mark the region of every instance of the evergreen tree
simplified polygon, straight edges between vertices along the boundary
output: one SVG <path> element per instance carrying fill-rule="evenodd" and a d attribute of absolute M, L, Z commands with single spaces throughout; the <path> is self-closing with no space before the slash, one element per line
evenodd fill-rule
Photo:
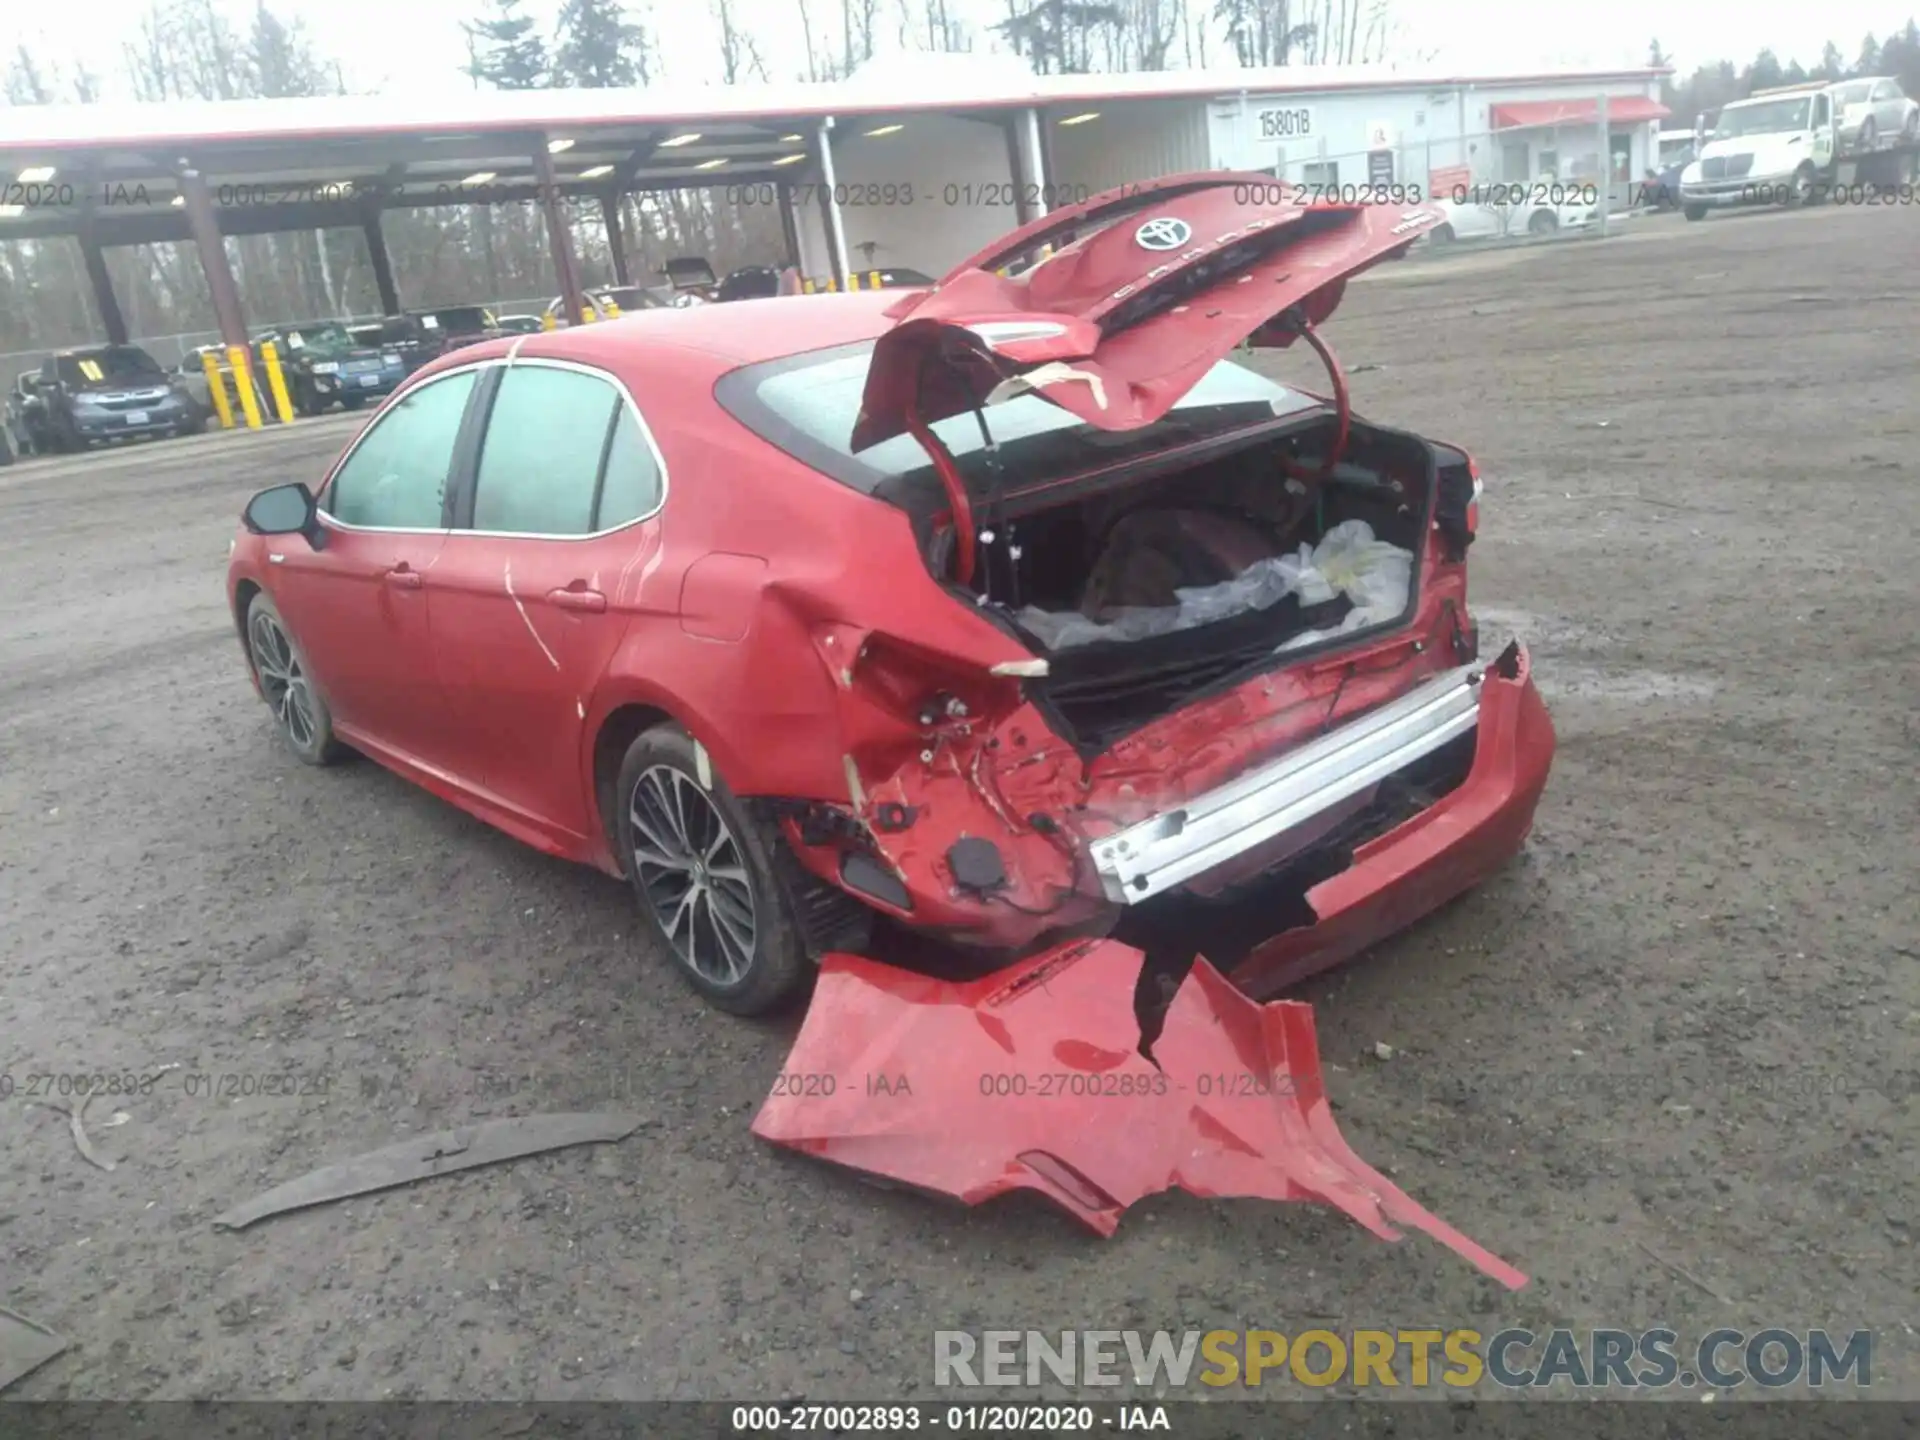
<path fill-rule="evenodd" d="M 553 64 L 554 83 L 579 88 L 612 88 L 645 85 L 651 81 L 650 46 L 646 29 L 631 19 L 621 0 L 565 0 L 558 17 Z"/>
<path fill-rule="evenodd" d="M 534 19 L 520 13 L 521 0 L 491 0 L 492 17 L 463 24 L 471 45 L 470 73 L 478 81 L 501 90 L 527 90 L 543 88 L 549 83 L 549 63 L 545 43 L 537 32 Z"/>

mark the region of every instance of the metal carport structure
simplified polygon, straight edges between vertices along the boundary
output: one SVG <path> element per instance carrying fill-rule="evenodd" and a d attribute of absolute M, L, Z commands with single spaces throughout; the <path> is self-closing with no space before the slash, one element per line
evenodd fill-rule
<path fill-rule="evenodd" d="M 776 85 L 387 95 L 154 104 L 103 104 L 11 108 L 0 141 L 0 171 L 18 204 L 0 204 L 0 241 L 70 236 L 79 241 L 109 341 L 127 334 L 101 252 L 113 245 L 193 240 L 205 269 L 225 344 L 247 343 L 241 303 L 221 240 L 228 236 L 347 226 L 363 228 L 383 307 L 401 309 L 380 221 L 393 208 L 532 200 L 543 208 L 558 288 L 570 317 L 582 318 L 581 288 L 567 221 L 569 206 L 597 205 L 607 232 L 616 283 L 631 284 L 619 202 L 624 194 L 723 185 L 768 186 L 777 193 L 790 264 L 800 265 L 801 181 L 832 280 L 845 287 L 852 278 L 835 158 L 847 138 L 883 134 L 920 115 L 979 122 L 1003 151 L 1016 225 L 1045 212 L 1055 149 L 1095 104 L 1134 109 L 1136 134 L 1153 131 L 1170 102 L 1246 101 L 1248 96 L 1474 90 L 1510 105 L 1548 89 L 1657 77 L 1662 70 L 1490 76 L 1363 66 L 1034 76 L 1010 58 L 904 54 L 879 57 L 846 81 Z M 1169 168 L 1161 147 L 1141 146 L 1124 178 L 1149 178 Z M 1224 163 L 1198 130 L 1180 170 Z M 1204 112 L 1187 121 L 1204 131 Z"/>
<path fill-rule="evenodd" d="M 11 204 L 0 204 L 0 240 L 77 239 L 108 341 L 124 344 L 128 332 L 102 253 L 112 246 L 192 241 L 204 268 L 224 344 L 247 344 L 243 307 L 222 241 L 228 237 L 318 228 L 361 227 L 382 303 L 389 313 L 401 308 L 380 222 L 387 211 L 409 207 L 534 202 L 542 208 L 559 292 L 570 317 L 582 318 L 582 288 L 568 225 L 569 207 L 596 203 L 607 232 L 616 284 L 631 284 L 619 200 L 629 193 L 751 184 L 777 188 L 790 263 L 799 263 L 794 178 L 809 174 L 839 284 L 850 279 L 834 170 L 835 125 L 850 118 L 949 109 L 998 125 L 1006 132 L 1010 172 L 1017 185 L 1042 174 L 1034 110 L 1011 96 L 889 94 L 875 87 L 855 96 L 844 85 L 805 85 L 720 89 L 479 92 L 469 97 L 352 96 L 149 105 L 78 105 L 13 108 L 0 138 L 0 169 Z"/>

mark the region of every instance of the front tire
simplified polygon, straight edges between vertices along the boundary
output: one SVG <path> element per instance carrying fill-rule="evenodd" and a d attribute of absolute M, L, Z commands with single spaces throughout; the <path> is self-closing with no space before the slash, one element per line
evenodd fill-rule
<path fill-rule="evenodd" d="M 1682 208 L 1685 219 L 1690 222 L 1697 222 L 1702 220 L 1707 216 L 1708 206 L 1698 203 L 1686 203 Z"/>
<path fill-rule="evenodd" d="M 1529 235 L 1540 236 L 1554 234 L 1558 228 L 1558 219 L 1552 212 L 1543 210 L 1535 213 L 1528 218 L 1527 228 Z"/>
<path fill-rule="evenodd" d="M 1878 148 L 1877 128 L 1874 120 L 1870 118 L 1863 122 L 1858 139 L 1858 151 L 1862 154 L 1870 154 Z"/>
<path fill-rule="evenodd" d="M 254 595 L 247 612 L 247 653 L 262 694 L 274 716 L 275 726 L 282 740 L 298 759 L 312 766 L 328 766 L 343 758 L 349 752 L 334 736 L 330 710 L 314 685 L 306 657 L 270 597 L 263 591 Z"/>
<path fill-rule="evenodd" d="M 1456 238 L 1456 233 L 1450 223 L 1444 222 L 1430 232 L 1429 243 L 1433 248 L 1443 248 L 1453 243 Z"/>
<path fill-rule="evenodd" d="M 620 851 L 641 909 L 684 980 L 715 1008 L 740 1016 L 763 1016 L 787 1007 L 803 993 L 813 977 L 802 928 L 777 871 L 774 848 L 781 838 L 766 831 L 714 771 L 698 744 L 680 726 L 668 723 L 641 733 L 627 749 L 615 788 Z"/>
<path fill-rule="evenodd" d="M 1795 173 L 1786 196 L 1786 206 L 1793 209 L 1805 208 L 1813 204 L 1815 197 L 1815 172 L 1811 162 L 1803 163 Z"/>

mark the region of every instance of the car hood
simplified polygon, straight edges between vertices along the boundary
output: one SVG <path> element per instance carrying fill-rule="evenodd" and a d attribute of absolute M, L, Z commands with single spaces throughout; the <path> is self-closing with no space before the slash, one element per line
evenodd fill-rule
<path fill-rule="evenodd" d="M 1291 310 L 1311 325 L 1323 322 L 1339 304 L 1347 278 L 1407 247 L 1443 218 L 1436 206 L 1310 204 L 1307 192 L 1265 175 L 1210 171 L 1126 186 L 1060 210 L 1011 233 L 949 272 L 932 289 L 913 292 L 885 313 L 897 323 L 877 341 L 851 445 L 856 451 L 1023 390 L 1032 390 L 1099 429 L 1126 431 L 1160 419 L 1218 362 L 1244 341 L 1284 347 L 1299 333 L 1296 325 L 1278 319 Z M 1017 277 L 998 273 L 1048 246 L 1053 251 Z"/>
<path fill-rule="evenodd" d="M 1804 132 L 1795 131 L 1752 135 L 1708 142 L 1696 158 L 1695 163 L 1718 157 L 1752 154 L 1759 166 L 1770 160 L 1809 155 L 1811 151 Z"/>

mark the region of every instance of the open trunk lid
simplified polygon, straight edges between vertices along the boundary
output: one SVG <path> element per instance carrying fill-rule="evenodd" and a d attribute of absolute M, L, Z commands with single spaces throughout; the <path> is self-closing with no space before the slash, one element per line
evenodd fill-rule
<path fill-rule="evenodd" d="M 876 343 L 852 443 L 856 451 L 1023 390 L 1032 390 L 1092 425 L 1107 430 L 1135 429 L 1160 419 L 1220 360 L 1242 342 L 1282 347 L 1337 308 L 1347 278 L 1404 249 L 1442 218 L 1429 206 L 1312 204 L 1307 192 L 1259 173 L 1205 172 L 1120 187 L 1021 227 L 953 269 L 929 291 L 912 294 L 886 313 L 899 322 Z M 1011 277 L 997 272 L 1036 256 L 1038 262 Z"/>

